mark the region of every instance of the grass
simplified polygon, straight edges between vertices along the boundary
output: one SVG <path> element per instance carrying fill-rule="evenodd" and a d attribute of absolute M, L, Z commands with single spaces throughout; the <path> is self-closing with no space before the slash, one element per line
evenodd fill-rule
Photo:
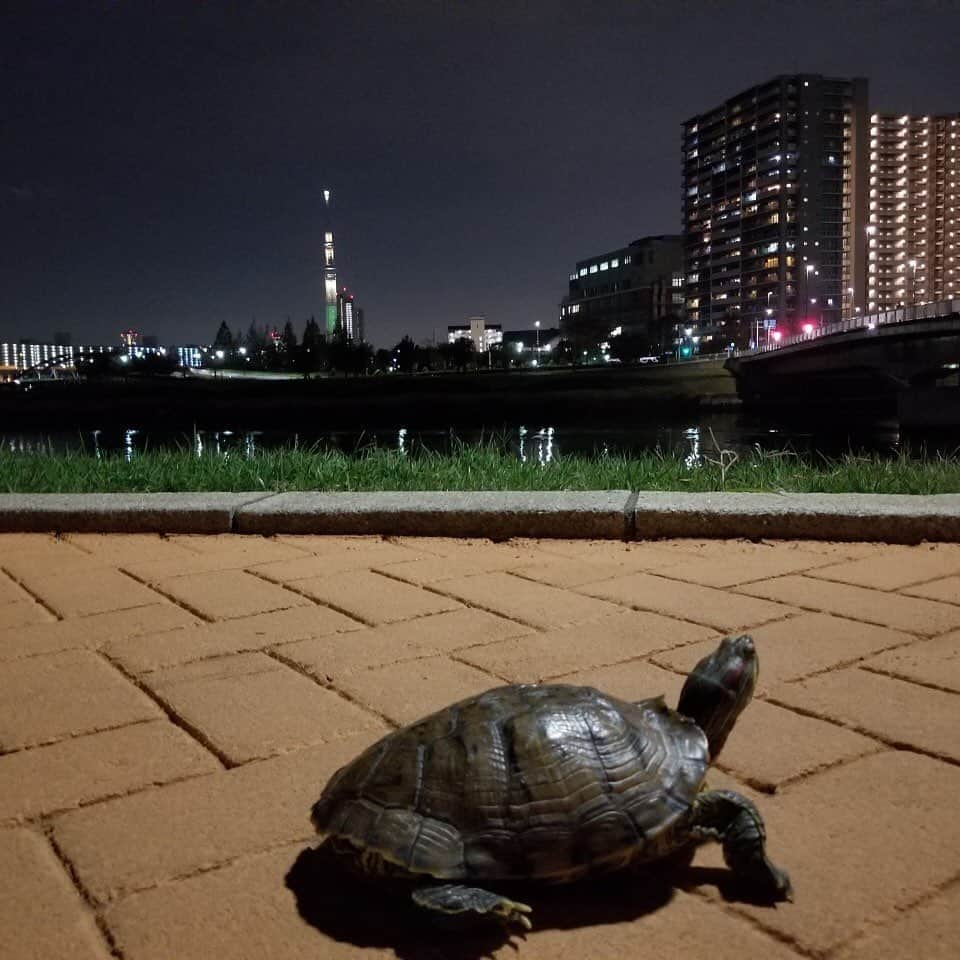
<path fill-rule="evenodd" d="M 522 462 L 495 443 L 458 447 L 451 455 L 422 450 L 411 453 L 371 448 L 351 454 L 319 449 L 288 449 L 259 453 L 255 456 L 199 454 L 186 450 L 144 452 L 128 460 L 122 455 L 97 457 L 86 453 L 14 453 L 0 450 L 0 492 L 21 493 L 252 491 L 555 490 L 629 489 L 633 490 L 839 492 L 925 494 L 960 492 L 960 455 L 947 456 L 882 458 L 876 455 L 848 455 L 834 460 L 755 450 L 748 456 L 718 449 L 692 469 L 681 457 L 655 453 L 639 456 L 561 456 L 548 463 Z"/>

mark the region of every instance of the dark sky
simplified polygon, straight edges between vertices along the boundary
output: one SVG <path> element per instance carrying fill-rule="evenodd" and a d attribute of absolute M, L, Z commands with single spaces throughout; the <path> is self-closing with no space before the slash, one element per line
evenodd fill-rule
<path fill-rule="evenodd" d="M 162 342 L 209 342 L 223 319 L 233 328 L 294 318 L 298 331 L 309 314 L 321 314 L 322 188 L 333 188 L 339 272 L 366 311 L 369 339 L 388 347 L 406 331 L 419 340 L 477 313 L 510 329 L 554 322 L 573 262 L 649 234 L 679 231 L 679 139 L 682 120 L 778 73 L 809 72 L 869 77 L 872 109 L 919 112 L 960 112 L 960 8 L 956 1 L 658 2 L 439 0 L 435 2 L 213 3 L 2 0 L 0 19 L 0 340 L 51 337 L 55 330 L 72 330 L 74 342 L 114 342 L 122 326 L 157 335 Z"/>

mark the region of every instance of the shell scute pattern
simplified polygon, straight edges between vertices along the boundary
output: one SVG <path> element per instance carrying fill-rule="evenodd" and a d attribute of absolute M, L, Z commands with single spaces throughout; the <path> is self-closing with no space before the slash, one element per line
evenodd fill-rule
<path fill-rule="evenodd" d="M 313 809 L 315 823 L 322 832 L 342 838 L 409 871 L 447 879 L 529 877 L 572 879 L 592 868 L 621 865 L 631 858 L 651 859 L 661 855 L 672 824 L 688 808 L 700 785 L 709 760 L 705 737 L 699 728 L 654 699 L 634 705 L 583 687 L 544 685 L 500 688 L 461 702 L 391 735 L 336 774 Z"/>

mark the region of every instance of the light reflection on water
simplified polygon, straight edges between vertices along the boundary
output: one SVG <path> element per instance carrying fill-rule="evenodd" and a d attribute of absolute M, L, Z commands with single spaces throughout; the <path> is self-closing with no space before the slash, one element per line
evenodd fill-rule
<path fill-rule="evenodd" d="M 526 424 L 498 430 L 416 430 L 400 426 L 393 430 L 357 431 L 202 430 L 193 433 L 146 431 L 133 427 L 76 432 L 0 432 L 0 448 L 15 453 L 84 451 L 97 456 L 118 455 L 130 461 L 144 450 L 185 450 L 204 455 L 251 458 L 264 451 L 295 447 L 299 449 L 322 448 L 351 453 L 374 447 L 414 455 L 422 449 L 446 452 L 459 446 L 480 443 L 508 451 L 522 461 L 547 465 L 561 456 L 575 454 L 595 457 L 660 452 L 681 457 L 690 469 L 729 450 L 743 457 L 753 450 L 794 452 L 835 457 L 850 451 L 891 455 L 901 450 L 901 438 L 894 423 L 886 421 L 838 427 L 835 421 L 800 425 L 751 419 L 740 412 L 671 421 L 613 421 L 585 427 L 557 424 Z M 956 438 L 943 449 L 949 453 L 957 447 Z"/>

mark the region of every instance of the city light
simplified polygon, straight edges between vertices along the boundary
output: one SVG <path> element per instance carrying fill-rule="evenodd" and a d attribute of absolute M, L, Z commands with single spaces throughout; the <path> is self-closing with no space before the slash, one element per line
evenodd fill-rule
<path fill-rule="evenodd" d="M 813 323 L 807 322 L 802 325 L 803 334 L 809 336 L 813 333 L 815 328 Z"/>

